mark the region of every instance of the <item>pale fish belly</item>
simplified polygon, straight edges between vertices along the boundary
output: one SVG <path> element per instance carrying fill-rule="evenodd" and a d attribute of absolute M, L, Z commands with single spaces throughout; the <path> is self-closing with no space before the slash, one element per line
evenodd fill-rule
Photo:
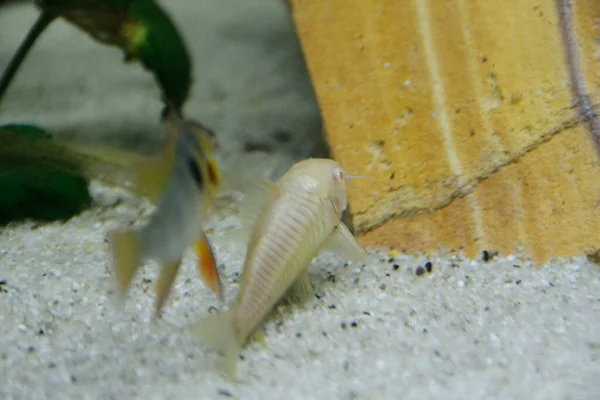
<path fill-rule="evenodd" d="M 155 212 L 151 217 L 150 223 L 141 230 L 142 245 L 145 257 L 159 262 L 170 263 L 179 260 L 184 252 L 197 239 L 202 228 L 201 214 L 203 197 L 190 176 L 182 171 L 177 171 L 173 180 L 170 184 L 164 198 Z"/>
<path fill-rule="evenodd" d="M 249 248 L 241 281 L 240 290 L 232 314 L 232 325 L 239 343 L 243 344 L 299 276 L 309 265 L 319 249 L 337 223 L 334 214 L 317 196 L 296 193 L 280 198 L 268 212 L 255 228 L 253 235 L 259 233 L 260 237 L 254 242 L 254 246 Z"/>

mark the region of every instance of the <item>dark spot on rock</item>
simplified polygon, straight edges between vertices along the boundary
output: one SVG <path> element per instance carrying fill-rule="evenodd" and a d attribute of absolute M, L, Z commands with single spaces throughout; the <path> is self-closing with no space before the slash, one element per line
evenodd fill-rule
<path fill-rule="evenodd" d="M 496 250 L 495 252 L 493 251 L 483 250 L 482 253 L 482 259 L 484 262 L 488 262 L 492 260 L 494 257 L 498 255 L 498 253 Z"/>
<path fill-rule="evenodd" d="M 416 268 L 415 272 L 417 276 L 421 276 L 425 274 L 425 269 L 422 267 L 420 266 Z"/>
<path fill-rule="evenodd" d="M 147 278 L 143 278 L 143 283 L 148 284 L 152 283 L 152 279 Z"/>
<path fill-rule="evenodd" d="M 391 264 L 392 263 L 395 261 L 394 258 L 388 258 L 387 262 Z"/>
<path fill-rule="evenodd" d="M 597 264 L 600 265 L 600 250 L 599 250 L 595 252 L 587 255 L 588 260 Z"/>
<path fill-rule="evenodd" d="M 35 347 L 32 345 L 30 345 L 27 350 L 30 354 L 31 353 L 35 352 Z"/>
<path fill-rule="evenodd" d="M 336 309 L 336 305 L 334 304 L 332 304 L 327 307 L 330 309 Z"/>
<path fill-rule="evenodd" d="M 425 327 L 422 332 L 423 333 L 425 334 L 429 332 L 428 331 Z"/>
<path fill-rule="evenodd" d="M 302 335 L 300 332 L 297 332 L 296 334 L 296 338 L 297 336 L 298 338 L 303 336 Z"/>
<path fill-rule="evenodd" d="M 388 273 L 386 273 L 386 277 L 389 277 L 391 275 Z"/>
<path fill-rule="evenodd" d="M 517 264 L 513 265 L 513 268 L 521 268 L 521 266 L 519 265 L 515 265 Z"/>
<path fill-rule="evenodd" d="M 459 268 L 459 265 L 454 263 L 452 263 L 451 266 L 453 268 Z"/>
<path fill-rule="evenodd" d="M 549 282 L 549 286 L 554 287 L 554 284 L 551 282 Z"/>
<path fill-rule="evenodd" d="M 359 283 L 359 278 L 355 278 L 353 282 L 354 282 L 355 285 Z"/>
<path fill-rule="evenodd" d="M 519 279 L 519 281 L 518 279 L 515 283 L 518 285 L 523 281 Z"/>
<path fill-rule="evenodd" d="M 340 326 L 341 326 L 342 329 L 346 329 L 347 328 L 347 324 L 344 322 L 342 322 Z"/>
<path fill-rule="evenodd" d="M 351 327 L 356 328 L 358 326 L 357 322 L 353 321 L 351 323 Z"/>
<path fill-rule="evenodd" d="M 399 265 L 398 264 L 394 264 L 392 268 L 393 268 L 394 271 L 397 271 L 399 269 Z"/>
<path fill-rule="evenodd" d="M 488 262 L 490 259 L 490 255 L 488 251 L 487 250 L 483 250 L 482 255 L 482 259 L 484 262 Z"/>
<path fill-rule="evenodd" d="M 379 289 L 384 290 L 386 289 L 386 285 L 383 283 L 382 283 L 379 285 Z"/>
<path fill-rule="evenodd" d="M 45 334 L 43 333 L 45 333 L 43 329 L 39 329 L 38 334 L 39 335 L 41 336 Z"/>
<path fill-rule="evenodd" d="M 72 384 L 75 384 L 77 380 L 76 376 L 75 375 L 71 375 L 70 378 Z"/>
<path fill-rule="evenodd" d="M 55 362 L 51 361 L 52 362 L 49 362 L 47 366 L 49 367 L 47 368 L 53 369 L 57 367 L 55 366 L 57 366 Z"/>
<path fill-rule="evenodd" d="M 491 309 L 489 308 L 491 307 L 487 306 L 485 308 L 484 306 L 484 311 L 488 311 Z"/>
<path fill-rule="evenodd" d="M 484 56 L 481 58 L 482 63 L 486 63 L 488 59 L 486 58 L 488 57 Z"/>
<path fill-rule="evenodd" d="M 368 311 L 363 311 L 363 314 L 366 315 L 371 316 L 370 312 Z"/>
<path fill-rule="evenodd" d="M 396 173 L 392 172 L 389 177 L 390 180 L 393 180 L 395 178 L 395 174 Z"/>
<path fill-rule="evenodd" d="M 210 314 L 214 314 L 214 313 L 218 312 L 218 309 L 214 306 L 210 306 L 208 309 L 208 313 Z"/>

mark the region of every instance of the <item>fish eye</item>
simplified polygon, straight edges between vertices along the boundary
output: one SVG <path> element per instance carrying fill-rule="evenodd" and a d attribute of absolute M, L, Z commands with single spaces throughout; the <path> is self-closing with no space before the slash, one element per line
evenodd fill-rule
<path fill-rule="evenodd" d="M 333 179 L 337 181 L 343 181 L 344 179 L 344 172 L 340 169 L 335 169 L 333 173 Z"/>

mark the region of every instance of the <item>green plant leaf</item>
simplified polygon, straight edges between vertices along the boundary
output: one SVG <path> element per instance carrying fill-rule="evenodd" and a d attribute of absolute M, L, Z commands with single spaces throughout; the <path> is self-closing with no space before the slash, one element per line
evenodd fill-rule
<path fill-rule="evenodd" d="M 5 224 L 11 221 L 30 219 L 47 221 L 66 220 L 81 212 L 91 204 L 91 200 L 86 179 L 77 173 L 66 172 L 61 168 L 52 167 L 44 163 L 36 163 L 29 157 L 24 157 L 18 154 L 4 154 L 0 158 L 0 224 Z M 15 125 L 0 126 L 0 144 L 3 143 L 4 134 L 14 134 L 38 139 L 42 141 L 52 141 L 52 136 L 42 129 L 29 125 Z"/>
<path fill-rule="evenodd" d="M 126 61 L 138 60 L 153 73 L 161 88 L 165 99 L 171 102 L 178 111 L 187 98 L 191 84 L 191 61 L 182 38 L 170 18 L 154 0 L 38 0 L 37 4 L 45 12 L 65 19 L 85 31 L 98 41 L 121 48 L 124 52 Z"/>

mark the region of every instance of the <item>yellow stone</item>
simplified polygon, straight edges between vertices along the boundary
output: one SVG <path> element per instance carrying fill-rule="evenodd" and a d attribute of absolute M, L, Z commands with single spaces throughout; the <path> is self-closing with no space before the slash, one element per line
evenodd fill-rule
<path fill-rule="evenodd" d="M 600 248 L 600 180 L 599 157 L 591 134 L 581 123 L 571 82 L 557 1 L 407 0 L 291 0 L 293 16 L 318 99 L 333 157 L 351 174 L 368 177 L 352 181 L 357 193 L 349 193 L 354 226 L 366 246 L 396 248 L 408 253 L 429 253 L 433 251 L 464 251 L 473 258 L 484 249 L 506 255 L 522 252 L 540 263 L 552 257 L 592 253 Z M 592 104 L 598 104 L 600 85 L 599 46 L 594 39 L 600 32 L 600 1 L 580 0 L 572 3 L 581 63 Z"/>

